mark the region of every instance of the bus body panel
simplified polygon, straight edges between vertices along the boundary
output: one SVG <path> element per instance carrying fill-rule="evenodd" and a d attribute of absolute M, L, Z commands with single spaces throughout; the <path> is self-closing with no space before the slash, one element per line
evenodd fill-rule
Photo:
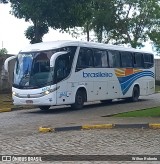
<path fill-rule="evenodd" d="M 57 103 L 56 91 L 57 93 L 56 89 L 55 91 L 56 85 L 52 85 L 54 86 L 49 86 L 37 89 L 33 89 L 31 90 L 27 89 L 25 90 L 17 89 L 13 87 L 12 88 L 12 93 L 18 93 L 16 94 L 18 95 L 14 95 L 12 94 L 13 100 L 13 104 L 16 105 L 56 105 Z M 45 95 L 46 90 L 47 91 L 50 91 L 51 89 L 51 92 L 49 94 Z M 52 91 L 53 89 L 53 93 Z"/>
<path fill-rule="evenodd" d="M 119 82 L 113 70 L 114 69 L 106 68 L 100 71 L 100 69 L 89 68 L 74 73 L 71 77 L 58 84 L 62 87 L 58 90 L 57 95 L 57 104 L 70 104 L 74 103 L 75 94 L 79 88 L 85 88 L 87 92 L 87 101 L 92 101 L 103 100 L 120 98 L 124 98 L 131 97 L 132 95 L 133 88 L 135 85 L 139 85 L 141 89 L 140 90 L 140 95 L 148 95 L 154 93 L 154 79 L 151 77 L 142 77 L 138 79 L 134 82 L 133 83 L 125 94 L 122 93 L 121 87 Z M 102 72 L 103 73 L 104 73 L 108 72 L 114 76 L 110 77 L 92 77 L 98 72 L 97 76 L 103 76 Z M 107 80 L 105 79 L 108 78 Z"/>

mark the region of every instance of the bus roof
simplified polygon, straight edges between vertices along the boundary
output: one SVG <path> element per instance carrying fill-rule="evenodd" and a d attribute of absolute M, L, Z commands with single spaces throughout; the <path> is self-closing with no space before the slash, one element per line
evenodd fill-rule
<path fill-rule="evenodd" d="M 93 48 L 109 49 L 112 50 L 126 51 L 139 52 L 150 53 L 152 52 L 143 51 L 138 49 L 126 47 L 123 46 L 113 45 L 101 43 L 90 42 L 78 41 L 61 40 L 61 41 L 42 42 L 40 43 L 32 44 L 25 48 L 20 51 L 21 52 L 28 52 L 50 50 L 62 47 L 69 46 L 77 46 Z"/>

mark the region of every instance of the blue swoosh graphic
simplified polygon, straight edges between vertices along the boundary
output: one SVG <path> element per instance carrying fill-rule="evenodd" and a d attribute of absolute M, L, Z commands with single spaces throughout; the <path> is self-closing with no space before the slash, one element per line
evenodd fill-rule
<path fill-rule="evenodd" d="M 134 82 L 138 79 L 142 77 L 149 76 L 154 78 L 154 73 L 150 71 L 142 71 L 144 72 L 139 72 L 128 76 L 122 77 L 118 77 L 119 83 L 120 81 L 121 89 L 124 96 L 126 93 Z"/>

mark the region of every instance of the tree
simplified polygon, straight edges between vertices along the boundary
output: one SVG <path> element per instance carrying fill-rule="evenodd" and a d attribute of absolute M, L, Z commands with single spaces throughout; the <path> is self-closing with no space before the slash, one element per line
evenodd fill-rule
<path fill-rule="evenodd" d="M 53 22 L 51 23 L 48 19 L 49 24 L 51 27 L 55 26 L 55 28 L 58 24 L 60 25 L 56 28 L 60 28 L 60 31 L 63 32 L 67 32 L 73 36 L 73 37 L 77 37 L 82 34 L 86 33 L 87 35 L 87 40 L 88 42 L 90 38 L 89 33 L 92 28 L 91 25 L 91 21 L 93 17 L 92 8 L 92 0 L 82 0 L 78 1 L 76 0 L 72 0 L 71 5 L 67 3 L 69 2 L 64 0 L 65 3 L 70 6 L 67 8 L 71 8 L 70 16 L 64 17 L 68 12 L 68 10 L 66 10 L 61 13 L 60 14 L 58 19 L 61 19 L 62 25 L 61 23 L 58 23 L 54 20 L 50 20 Z M 54 23 L 55 23 L 57 24 L 56 25 L 51 24 Z M 63 22 L 62 20 L 63 18 L 64 20 Z M 66 8 L 65 5 L 64 8 Z"/>
<path fill-rule="evenodd" d="M 27 38 L 29 39 L 31 44 L 35 43 L 42 42 L 42 37 L 43 39 L 44 34 L 48 33 L 48 26 L 45 24 L 41 24 L 35 23 L 34 26 L 29 26 L 25 32 L 25 34 L 26 38 Z"/>
<path fill-rule="evenodd" d="M 41 8 L 42 6 L 45 2 L 43 1 L 40 2 L 42 3 L 38 3 L 38 1 L 20 0 L 1 0 L 0 2 L 3 3 L 11 3 L 11 7 L 12 9 L 11 14 L 12 14 L 16 17 L 22 19 L 20 18 L 24 18 L 26 22 L 27 21 L 31 21 L 33 24 L 33 26 L 28 27 L 28 28 L 25 32 L 25 36 L 29 39 L 31 43 L 35 43 L 43 41 L 42 40 L 43 35 L 47 33 L 48 31 L 48 27 L 46 24 L 45 17 L 43 17 L 43 12 Z"/>
<path fill-rule="evenodd" d="M 153 49 L 159 53 L 160 53 L 160 31 L 158 28 L 157 31 L 155 30 L 150 33 L 149 36 L 153 43 Z"/>
<path fill-rule="evenodd" d="M 61 29 L 63 30 L 68 28 L 72 28 L 76 26 L 81 26 L 85 20 L 84 18 L 83 9 L 85 5 L 89 0 L 78 0 L 80 1 L 74 0 L 67 1 L 65 0 L 43 0 L 39 1 L 21 0 L 1 0 L 0 3 L 5 3 L 10 2 L 11 4 L 12 9 L 11 13 L 16 17 L 22 19 L 20 18 L 24 18 L 26 22 L 27 21 L 31 21 L 33 24 L 33 26 L 28 28 L 26 32 L 25 33 L 28 39 L 29 38 L 35 38 L 30 42 L 40 42 L 42 39 L 43 35 L 47 32 L 48 32 L 48 27 L 52 27 L 54 29 Z M 33 30 L 35 34 L 33 35 Z"/>
<path fill-rule="evenodd" d="M 92 3 L 88 4 L 88 9 L 91 13 L 90 17 L 86 21 L 90 27 L 87 29 L 94 31 L 98 42 L 110 43 L 117 44 L 127 44 L 132 47 L 136 48 L 139 47 L 143 47 L 143 43 L 150 39 L 151 39 L 157 48 L 159 44 L 159 37 L 160 21 L 156 21 L 160 19 L 160 8 L 158 0 L 121 0 L 92 0 Z M 83 32 L 87 32 L 86 22 L 83 26 Z M 75 32 L 73 29 L 73 33 Z"/>
<path fill-rule="evenodd" d="M 153 23 L 154 21 L 151 31 L 148 32 L 148 35 L 153 44 L 153 46 L 154 50 L 158 52 L 159 54 L 160 52 L 160 7 L 158 4 L 157 7 L 156 5 L 154 9 L 155 13 L 154 11 L 155 14 L 153 18 L 152 19 Z M 160 5 L 160 2 L 159 3 Z"/>
<path fill-rule="evenodd" d="M 108 42 L 110 40 L 109 35 L 111 30 L 114 28 L 116 19 L 116 14 L 115 1 L 113 0 L 94 0 L 93 3 L 94 8 L 93 13 L 94 13 L 93 18 L 92 27 L 97 37 L 97 41 L 100 42 Z M 106 40 L 109 39 L 108 41 Z"/>
<path fill-rule="evenodd" d="M 33 43 L 43 42 L 42 41 L 42 39 L 45 33 L 46 34 L 48 31 L 48 26 L 46 22 L 45 18 L 43 15 L 43 13 L 42 6 L 45 5 L 45 1 L 41 1 L 41 3 L 38 3 L 38 1 L 19 0 L 10 0 L 11 5 L 12 9 L 11 13 L 16 17 L 21 19 L 22 18 L 26 19 L 24 20 L 26 21 L 30 21 L 34 24 L 31 26 L 29 26 L 25 32 L 26 39 L 27 37 L 33 45 Z"/>
<path fill-rule="evenodd" d="M 4 3 L 4 4 L 9 2 L 7 1 L 9 0 L 0 0 L 0 3 Z"/>
<path fill-rule="evenodd" d="M 2 48 L 1 50 L 0 48 L 0 57 L 2 55 L 6 55 L 8 52 L 6 48 Z"/>
<path fill-rule="evenodd" d="M 156 14 L 157 16 L 157 8 L 159 8 L 159 5 L 157 0 L 122 0 L 115 0 L 115 4 L 117 8 L 116 15 L 116 22 L 115 26 L 112 31 L 111 39 L 114 39 L 115 44 L 128 44 L 132 47 L 136 48 L 137 47 L 141 47 L 143 46 L 143 42 L 145 42 L 149 39 L 149 35 L 148 35 L 152 30 L 155 23 L 154 20 Z"/>
<path fill-rule="evenodd" d="M 127 44 L 134 48 L 143 46 L 143 42 L 145 42 L 149 39 L 153 40 L 154 45 L 159 46 L 159 38 L 158 36 L 160 27 L 160 23 L 157 23 L 157 19 L 160 19 L 160 4 L 159 0 L 72 0 L 68 1 L 64 0 L 43 0 L 39 1 L 19 0 L 0 0 L 1 3 L 11 2 L 12 12 L 17 18 L 23 18 L 27 21 L 33 22 L 33 26 L 28 28 L 25 33 L 26 37 L 31 40 L 31 43 L 38 42 L 42 41 L 43 35 L 48 32 L 48 27 L 52 27 L 54 29 L 58 29 L 69 32 L 75 35 L 79 34 L 79 31 L 87 34 L 87 40 L 90 41 L 90 31 L 94 31 L 98 42 L 110 43 L 117 44 Z M 83 30 L 78 30 L 81 28 Z"/>
<path fill-rule="evenodd" d="M 82 33 L 87 35 L 87 41 L 91 40 L 90 36 L 90 32 L 93 31 L 94 31 L 96 37 L 98 42 L 103 42 L 106 35 L 112 28 L 113 24 L 115 21 L 115 17 L 116 9 L 114 6 L 114 1 L 112 0 L 91 0 L 87 2 L 89 3 L 84 4 L 87 5 L 82 9 L 83 13 L 82 15 L 84 20 L 80 31 L 79 29 L 81 28 L 76 28 L 72 29 L 72 28 L 67 29 L 67 33 L 68 32 L 74 36 L 78 36 Z"/>

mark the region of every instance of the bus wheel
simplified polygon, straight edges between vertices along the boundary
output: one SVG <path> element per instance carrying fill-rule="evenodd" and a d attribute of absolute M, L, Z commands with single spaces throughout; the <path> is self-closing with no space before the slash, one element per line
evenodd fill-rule
<path fill-rule="evenodd" d="M 133 89 L 132 93 L 132 97 L 129 99 L 133 102 L 137 102 L 139 98 L 140 94 L 140 91 L 138 86 L 135 86 Z"/>
<path fill-rule="evenodd" d="M 80 90 L 78 90 L 76 94 L 75 101 L 75 103 L 71 105 L 71 108 L 76 109 L 81 109 L 83 107 L 85 99 L 85 92 L 84 92 Z"/>
<path fill-rule="evenodd" d="M 50 106 L 40 106 L 38 107 L 42 110 L 49 110 Z"/>
<path fill-rule="evenodd" d="M 101 100 L 101 103 L 108 104 L 112 102 L 112 99 L 108 99 L 110 100 Z"/>

